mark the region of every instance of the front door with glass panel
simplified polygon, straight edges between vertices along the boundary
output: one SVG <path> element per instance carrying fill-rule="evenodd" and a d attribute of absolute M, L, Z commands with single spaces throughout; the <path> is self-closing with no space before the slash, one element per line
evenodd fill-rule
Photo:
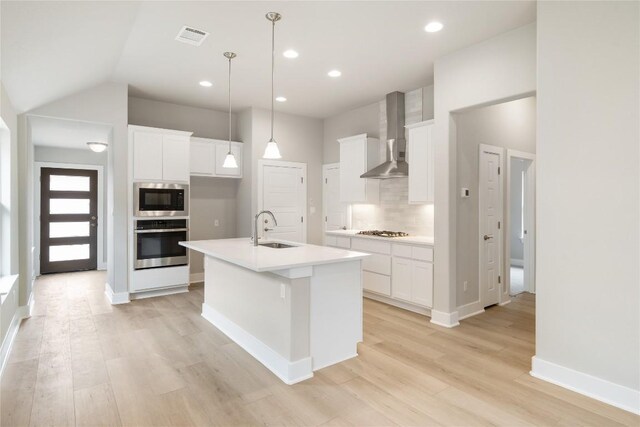
<path fill-rule="evenodd" d="M 40 216 L 41 230 L 40 269 L 41 274 L 97 269 L 97 223 L 98 219 L 97 196 L 97 170 L 89 170 L 49 168 L 41 168 L 41 212 Z"/>

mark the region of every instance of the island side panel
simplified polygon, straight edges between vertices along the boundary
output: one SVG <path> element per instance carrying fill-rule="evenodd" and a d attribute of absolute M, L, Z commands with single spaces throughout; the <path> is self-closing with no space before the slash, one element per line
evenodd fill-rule
<path fill-rule="evenodd" d="M 205 299 L 203 305 L 203 316 L 256 358 L 285 382 L 291 384 L 312 376 L 309 346 L 309 312 L 309 278 L 289 279 L 270 273 L 260 273 L 205 255 Z M 292 320 L 298 321 L 300 325 L 292 325 Z M 284 299 L 282 295 L 282 286 L 284 286 Z"/>
<path fill-rule="evenodd" d="M 314 266 L 314 274 L 311 279 L 311 306 L 310 310 L 311 332 L 311 353 L 314 371 L 350 358 L 357 356 L 357 343 L 362 341 L 363 332 L 361 265 L 361 260 Z"/>

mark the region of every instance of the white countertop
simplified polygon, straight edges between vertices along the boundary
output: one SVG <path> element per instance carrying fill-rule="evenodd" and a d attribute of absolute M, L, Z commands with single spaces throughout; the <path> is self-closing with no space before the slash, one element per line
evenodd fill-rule
<path fill-rule="evenodd" d="M 278 241 L 297 246 L 290 248 L 276 249 L 263 246 L 253 246 L 248 238 L 236 238 L 234 239 L 222 239 L 179 242 L 180 245 L 218 259 L 258 272 L 263 272 L 284 270 L 293 268 L 358 260 L 369 256 L 369 254 L 336 248 L 291 242 Z M 269 241 L 260 242 L 265 243 Z"/>
<path fill-rule="evenodd" d="M 380 240 L 387 241 L 393 243 L 398 243 L 415 244 L 432 246 L 434 245 L 434 241 L 433 237 L 429 236 L 417 236 L 395 237 L 387 237 L 363 235 L 356 234 L 361 230 L 333 230 L 324 232 L 329 235 L 343 236 L 348 237 Z"/>

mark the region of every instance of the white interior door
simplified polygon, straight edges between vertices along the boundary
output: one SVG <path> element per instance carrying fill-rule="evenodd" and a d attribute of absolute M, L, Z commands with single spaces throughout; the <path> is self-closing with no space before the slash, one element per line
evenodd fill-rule
<path fill-rule="evenodd" d="M 479 223 L 480 247 L 479 262 L 480 276 L 479 280 L 481 301 L 484 307 L 499 303 L 500 293 L 502 240 L 501 231 L 502 212 L 503 212 L 501 171 L 502 159 L 502 149 L 495 150 L 481 145 L 479 160 Z"/>
<path fill-rule="evenodd" d="M 348 204 L 344 203 L 340 201 L 340 168 L 339 164 L 323 165 L 323 200 L 324 211 L 325 231 L 344 229 L 348 227 Z"/>
<path fill-rule="evenodd" d="M 260 233 L 267 239 L 279 239 L 306 243 L 306 165 L 288 162 L 261 162 L 261 169 L 260 198 L 261 202 L 260 210 L 270 210 L 276 218 L 278 225 L 273 224 L 268 216 L 261 217 L 258 225 Z"/>
<path fill-rule="evenodd" d="M 523 236 L 523 249 L 524 253 L 523 274 L 523 278 L 524 290 L 531 293 L 535 292 L 535 203 L 535 172 L 533 160 L 525 160 L 526 168 L 524 172 L 524 182 L 523 189 L 524 193 L 523 202 L 523 221 L 524 225 Z"/>

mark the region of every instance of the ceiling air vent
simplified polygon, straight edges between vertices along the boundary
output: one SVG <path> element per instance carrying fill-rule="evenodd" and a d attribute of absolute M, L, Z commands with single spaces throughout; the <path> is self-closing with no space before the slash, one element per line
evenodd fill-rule
<path fill-rule="evenodd" d="M 175 39 L 176 40 L 188 44 L 196 46 L 200 46 L 209 34 L 208 32 L 201 30 L 196 29 L 188 26 L 184 26 L 179 32 Z"/>

